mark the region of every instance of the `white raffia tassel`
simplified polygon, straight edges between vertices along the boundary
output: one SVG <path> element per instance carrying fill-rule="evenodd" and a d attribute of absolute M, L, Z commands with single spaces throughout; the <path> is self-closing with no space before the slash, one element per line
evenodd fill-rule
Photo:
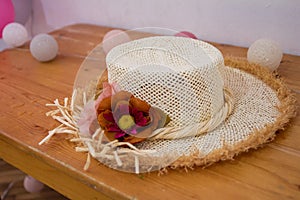
<path fill-rule="evenodd" d="M 62 106 L 57 99 L 51 104 L 46 104 L 46 106 L 51 107 L 55 107 L 55 109 L 46 113 L 47 116 L 50 116 L 61 124 L 57 127 L 49 131 L 48 135 L 38 144 L 41 145 L 50 139 L 54 135 L 57 133 L 63 133 L 72 134 L 76 137 L 69 141 L 82 144 L 85 146 L 79 146 L 75 147 L 75 152 L 88 152 L 87 158 L 86 162 L 84 166 L 84 170 L 87 170 L 89 168 L 91 161 L 91 156 L 98 159 L 108 159 L 110 162 L 115 161 L 118 167 L 122 167 L 127 158 L 130 154 L 134 156 L 135 169 L 135 173 L 139 173 L 140 169 L 138 156 L 144 156 L 155 153 L 155 150 L 140 150 L 130 143 L 126 142 L 118 142 L 118 140 L 110 141 L 111 142 L 104 141 L 104 132 L 100 127 L 93 133 L 91 137 L 82 137 L 76 122 L 80 114 L 74 112 L 75 107 L 79 112 L 79 113 L 83 111 L 83 107 L 74 104 L 75 99 L 78 92 L 74 89 L 70 103 L 70 105 L 68 104 L 69 100 L 68 98 L 64 98 L 64 102 Z M 82 105 L 85 105 L 87 102 L 87 96 L 85 92 L 83 92 Z"/>
<path fill-rule="evenodd" d="M 74 110 L 75 99 L 77 94 L 77 89 L 74 89 L 72 95 L 70 106 L 70 108 L 73 112 Z"/>
<path fill-rule="evenodd" d="M 78 152 L 87 152 L 90 150 L 88 148 L 84 147 L 75 147 L 75 151 Z"/>
<path fill-rule="evenodd" d="M 139 160 L 137 156 L 135 156 L 135 173 L 138 174 L 139 174 Z"/>
<path fill-rule="evenodd" d="M 115 159 L 116 161 L 118 166 L 122 166 L 122 162 L 120 158 L 117 153 L 117 151 L 113 151 L 114 157 L 115 155 Z"/>
<path fill-rule="evenodd" d="M 43 140 L 39 142 L 39 145 L 41 145 L 49 140 L 56 132 L 55 133 L 56 130 L 55 129 L 53 130 L 48 132 L 48 134 Z"/>
<path fill-rule="evenodd" d="M 89 167 L 91 162 L 90 155 L 89 153 L 88 153 L 86 162 L 83 169 L 84 169 L 84 171 L 88 170 Z"/>
<path fill-rule="evenodd" d="M 46 142 L 50 140 L 52 136 L 53 136 L 57 133 L 64 133 L 68 134 L 77 135 L 79 132 L 77 125 L 73 117 L 72 116 L 72 110 L 71 110 L 69 105 L 68 104 L 68 98 L 64 98 L 64 105 L 61 105 L 58 100 L 59 99 L 55 99 L 53 104 L 46 104 L 46 106 L 51 107 L 56 107 L 56 109 L 48 112 L 47 111 L 46 116 L 50 116 L 54 119 L 61 123 L 60 125 L 52 130 L 49 131 L 47 136 L 42 140 L 39 142 L 39 146 Z"/>

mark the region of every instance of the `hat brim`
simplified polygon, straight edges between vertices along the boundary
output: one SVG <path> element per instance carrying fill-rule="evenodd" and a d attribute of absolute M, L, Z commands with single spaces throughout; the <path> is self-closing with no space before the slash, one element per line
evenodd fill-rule
<path fill-rule="evenodd" d="M 92 142 L 85 143 L 93 156 L 102 163 L 112 168 L 123 171 L 136 173 L 153 171 L 163 169 L 167 167 L 176 168 L 181 167 L 190 168 L 194 166 L 206 166 L 218 161 L 223 160 L 232 159 L 234 156 L 251 148 L 257 148 L 262 144 L 271 141 L 275 136 L 276 131 L 283 128 L 295 114 L 296 109 L 295 102 L 295 98 L 286 86 L 281 79 L 270 73 L 267 69 L 253 64 L 249 64 L 245 59 L 235 58 L 226 58 L 224 67 L 222 70 L 225 86 L 231 89 L 235 102 L 234 109 L 232 113 L 225 121 L 212 131 L 198 136 L 172 140 L 154 139 L 156 140 L 147 140 L 135 145 L 136 150 L 121 146 L 117 148 L 111 146 L 110 154 L 103 154 L 104 148 L 108 148 L 107 140 L 102 140 L 104 144 L 99 146 L 99 136 L 95 137 L 91 136 Z M 87 92 L 94 91 L 96 83 L 92 82 Z"/>
<path fill-rule="evenodd" d="M 209 144 L 212 140 L 213 147 L 207 148 L 199 145 L 198 150 L 188 156 L 182 156 L 170 165 L 174 168 L 181 167 L 206 166 L 218 161 L 231 159 L 239 153 L 247 151 L 252 148 L 256 148 L 267 142 L 272 141 L 275 137 L 277 131 L 283 129 L 286 124 L 296 115 L 296 99 L 294 95 L 281 79 L 274 73 L 270 73 L 268 69 L 257 65 L 248 63 L 245 59 L 229 57 L 231 58 L 225 58 L 225 67 L 223 72 L 225 83 L 234 92 L 235 103 L 235 107 L 233 112 L 226 121 L 213 131 L 205 135 L 199 136 L 198 141 L 202 140 L 200 144 Z"/>

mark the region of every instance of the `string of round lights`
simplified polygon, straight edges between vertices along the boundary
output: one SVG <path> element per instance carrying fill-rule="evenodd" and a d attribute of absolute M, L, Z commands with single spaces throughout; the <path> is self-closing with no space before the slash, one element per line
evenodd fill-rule
<path fill-rule="evenodd" d="M 247 54 L 247 58 L 250 63 L 254 63 L 269 68 L 270 72 L 276 70 L 280 64 L 283 54 L 281 49 L 278 44 L 274 41 L 269 39 L 259 39 L 252 44 L 249 48 Z M 48 34 L 39 34 L 34 36 L 30 43 L 30 51 L 33 57 L 37 60 L 41 62 L 47 62 L 53 60 L 57 56 L 59 48 L 58 44 L 54 37 Z M 23 45 L 28 39 L 28 34 L 25 27 L 21 24 L 14 22 L 6 24 L 3 30 L 3 39 L 9 46 L 14 47 L 19 47 Z M 106 54 L 113 48 L 118 45 L 131 41 L 131 39 L 125 31 L 115 29 L 106 33 L 103 38 L 103 50 Z M 198 39 L 193 33 L 186 31 L 182 31 L 175 34 L 174 36 L 183 37 L 188 37 L 194 39 Z"/>

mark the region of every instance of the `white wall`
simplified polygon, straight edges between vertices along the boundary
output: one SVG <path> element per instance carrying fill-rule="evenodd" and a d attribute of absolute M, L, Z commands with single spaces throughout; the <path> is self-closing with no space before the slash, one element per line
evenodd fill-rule
<path fill-rule="evenodd" d="M 217 42 L 247 47 L 256 40 L 260 38 L 270 38 L 278 42 L 281 46 L 285 53 L 295 54 L 300 55 L 300 1 L 296 0 L 207 0 L 90 0 L 86 1 L 82 0 L 32 0 L 33 16 L 32 20 L 33 25 L 32 30 L 34 34 L 42 32 L 46 32 L 69 24 L 78 23 L 89 23 L 129 29 L 153 26 L 173 29 L 178 30 L 187 30 L 192 32 L 197 35 L 200 39 Z"/>

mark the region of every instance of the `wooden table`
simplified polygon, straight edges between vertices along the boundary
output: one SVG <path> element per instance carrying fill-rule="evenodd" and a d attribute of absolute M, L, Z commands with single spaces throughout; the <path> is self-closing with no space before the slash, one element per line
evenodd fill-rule
<path fill-rule="evenodd" d="M 272 143 L 267 144 L 262 148 L 243 153 L 231 161 L 226 161 L 215 164 L 205 169 L 197 168 L 189 172 L 170 170 L 167 175 L 158 176 L 157 172 L 140 175 L 125 173 L 107 168 L 93 159 L 88 171 L 83 170 L 86 158 L 86 153 L 78 153 L 74 151 L 74 144 L 65 139 L 66 135 L 58 135 L 54 137 L 45 145 L 39 146 L 38 142 L 47 135 L 47 131 L 57 126 L 56 122 L 44 114 L 50 110 L 44 105 L 57 98 L 62 99 L 67 96 L 71 96 L 73 83 L 78 69 L 85 57 L 95 46 L 101 42 L 104 35 L 110 28 L 81 24 L 77 24 L 60 29 L 51 33 L 58 41 L 60 50 L 58 57 L 53 61 L 48 63 L 40 63 L 33 58 L 28 49 L 28 44 L 22 48 L 7 50 L 0 53 L 0 157 L 25 172 L 35 177 L 71 199 L 300 199 L 300 114 L 296 117 L 285 131 L 280 133 Z M 280 75 L 285 78 L 290 88 L 298 92 L 300 91 L 300 56 L 284 55 L 279 71 Z M 231 46 L 214 44 L 222 51 L 224 55 L 246 56 L 247 49 Z M 300 103 L 300 94 L 296 93 L 298 101 Z"/>

